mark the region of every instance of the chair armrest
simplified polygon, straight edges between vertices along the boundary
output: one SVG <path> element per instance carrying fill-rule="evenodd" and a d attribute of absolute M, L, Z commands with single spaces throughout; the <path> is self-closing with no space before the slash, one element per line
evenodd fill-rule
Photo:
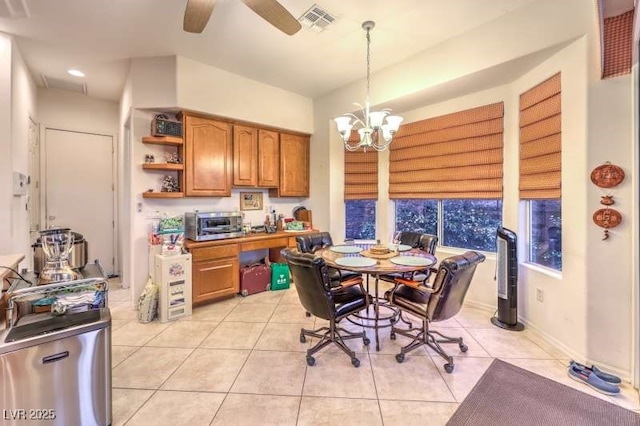
<path fill-rule="evenodd" d="M 395 281 L 396 289 L 399 284 L 400 284 L 408 286 L 416 289 L 420 288 L 421 291 L 424 291 L 430 293 L 434 293 L 435 291 L 434 289 L 423 284 L 423 282 L 417 281 L 401 278 L 396 278 Z M 395 292 L 395 287 L 394 290 Z"/>
<path fill-rule="evenodd" d="M 348 280 L 340 282 L 340 288 L 345 288 L 350 287 L 354 285 L 361 285 L 362 287 L 363 279 L 360 277 L 355 277 Z"/>

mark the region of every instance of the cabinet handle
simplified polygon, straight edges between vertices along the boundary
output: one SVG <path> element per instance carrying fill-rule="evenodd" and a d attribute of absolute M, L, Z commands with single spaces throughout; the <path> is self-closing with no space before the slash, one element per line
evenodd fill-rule
<path fill-rule="evenodd" d="M 231 267 L 234 266 L 231 264 L 224 264 L 226 265 L 215 266 L 207 268 L 200 269 L 201 272 L 209 271 L 219 269 Z"/>

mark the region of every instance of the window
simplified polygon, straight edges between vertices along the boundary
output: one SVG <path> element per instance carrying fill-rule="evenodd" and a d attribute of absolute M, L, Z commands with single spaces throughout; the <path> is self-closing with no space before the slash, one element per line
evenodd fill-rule
<path fill-rule="evenodd" d="M 402 199 L 395 202 L 396 219 L 395 228 L 398 232 L 403 230 L 416 231 L 438 235 L 441 245 L 450 247 L 491 252 L 496 252 L 496 228 L 502 224 L 502 200 L 466 199 L 424 200 L 418 199 Z M 439 223 L 438 217 L 441 217 L 441 232 L 438 232 Z M 442 214 L 437 214 L 440 202 Z"/>
<path fill-rule="evenodd" d="M 560 271 L 562 270 L 561 224 L 561 204 L 560 200 L 552 199 L 547 200 L 529 200 L 529 261 L 533 263 Z"/>
<path fill-rule="evenodd" d="M 417 231 L 434 235 L 438 235 L 437 229 L 438 223 L 438 200 L 414 199 L 400 199 L 395 201 L 395 231 Z"/>
<path fill-rule="evenodd" d="M 561 223 L 561 184 L 562 166 L 561 155 L 562 147 L 561 118 L 561 75 L 558 73 L 520 95 L 520 149 L 519 184 L 520 200 L 527 200 L 527 240 L 528 261 L 546 267 L 562 271 Z"/>
<path fill-rule="evenodd" d="M 502 222 L 502 200 L 457 199 L 448 199 L 442 201 L 443 220 L 442 218 L 443 234 L 440 241 L 443 246 L 453 247 L 490 252 L 496 252 L 496 231 Z"/>
<path fill-rule="evenodd" d="M 346 233 L 345 234 L 347 239 L 375 240 L 376 218 L 376 200 L 359 200 L 345 200 Z"/>

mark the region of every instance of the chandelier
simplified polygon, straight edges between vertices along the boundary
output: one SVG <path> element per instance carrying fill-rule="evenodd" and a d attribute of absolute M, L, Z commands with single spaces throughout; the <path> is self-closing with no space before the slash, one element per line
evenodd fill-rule
<path fill-rule="evenodd" d="M 364 107 L 358 103 L 353 103 L 361 109 L 362 119 L 354 114 L 348 113 L 334 119 L 346 149 L 350 151 L 355 151 L 362 147 L 365 151 L 370 148 L 380 151 L 384 150 L 389 146 L 403 119 L 399 116 L 390 115 L 390 109 L 383 109 L 379 111 L 370 111 L 370 31 L 375 27 L 375 22 L 371 21 L 365 21 L 362 25 L 362 29 L 366 30 L 367 50 L 366 102 Z M 349 142 L 351 132 L 354 127 L 358 130 L 359 140 L 356 144 Z"/>

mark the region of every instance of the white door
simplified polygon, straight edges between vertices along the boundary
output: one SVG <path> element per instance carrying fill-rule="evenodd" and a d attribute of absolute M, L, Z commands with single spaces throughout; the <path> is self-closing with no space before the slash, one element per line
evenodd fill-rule
<path fill-rule="evenodd" d="M 83 235 L 87 241 L 88 263 L 98 259 L 105 272 L 110 275 L 115 274 L 115 259 L 114 248 L 115 234 L 114 211 L 113 136 L 52 129 L 47 128 L 45 134 L 45 162 L 46 172 L 45 177 L 46 194 L 45 211 L 46 227 L 67 227 Z"/>

